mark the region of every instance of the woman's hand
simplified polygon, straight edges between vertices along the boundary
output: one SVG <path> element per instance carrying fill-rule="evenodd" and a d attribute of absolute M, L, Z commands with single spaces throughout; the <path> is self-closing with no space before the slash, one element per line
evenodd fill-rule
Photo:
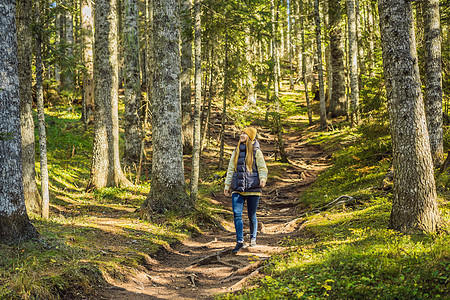
<path fill-rule="evenodd" d="M 261 180 L 260 182 L 260 186 L 263 188 L 264 186 L 265 188 L 266 182 L 265 180 Z"/>
<path fill-rule="evenodd" d="M 229 196 L 230 192 L 229 194 L 229 189 L 224 189 L 224 192 L 225 196 Z"/>

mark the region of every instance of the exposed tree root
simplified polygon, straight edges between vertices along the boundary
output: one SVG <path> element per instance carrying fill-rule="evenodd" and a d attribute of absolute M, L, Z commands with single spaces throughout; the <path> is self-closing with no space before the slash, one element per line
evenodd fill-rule
<path fill-rule="evenodd" d="M 262 265 L 248 275 L 239 280 L 239 281 L 227 289 L 230 291 L 235 291 L 242 288 L 243 285 L 249 280 L 258 276 L 260 272 L 262 269 L 271 264 L 266 264 L 268 265 Z"/>
<path fill-rule="evenodd" d="M 313 213 L 319 213 L 333 207 L 341 205 L 356 203 L 357 200 L 353 197 L 346 195 L 342 195 L 337 198 L 321 207 L 311 210 L 311 211 L 300 214 L 298 218 L 292 221 L 298 220 L 300 218 L 304 217 Z"/>
<path fill-rule="evenodd" d="M 192 263 L 191 262 L 191 266 L 195 265 L 198 266 L 210 264 L 220 263 L 220 256 L 225 256 L 223 255 L 231 254 L 231 249 L 225 249 L 203 257 L 196 261 Z"/>
<path fill-rule="evenodd" d="M 235 272 L 222 280 L 221 279 L 221 283 L 231 282 L 231 281 L 244 278 L 247 274 L 251 273 L 263 265 L 269 258 L 265 258 L 265 259 L 260 260 L 257 262 L 239 269 Z"/>

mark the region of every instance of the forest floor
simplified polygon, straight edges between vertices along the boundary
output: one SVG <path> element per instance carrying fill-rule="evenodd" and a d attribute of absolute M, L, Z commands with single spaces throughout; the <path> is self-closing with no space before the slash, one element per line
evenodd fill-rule
<path fill-rule="evenodd" d="M 330 156 L 317 146 L 311 146 L 306 143 L 307 137 L 294 126 L 284 136 L 286 149 L 292 164 L 274 164 L 275 148 L 275 137 L 268 129 L 258 127 L 262 151 L 269 168 L 269 180 L 260 201 L 257 213 L 259 225 L 257 246 L 249 247 L 233 255 L 231 251 L 235 244 L 234 225 L 231 216 L 221 221 L 221 229 L 215 228 L 167 247 L 163 247 L 153 256 L 146 259 L 144 271 L 132 274 L 127 280 L 108 280 L 109 285 L 106 289 L 105 299 L 211 299 L 217 294 L 239 291 L 251 283 L 251 278 L 258 276 L 261 269 L 272 255 L 284 251 L 283 240 L 294 239 L 302 235 L 301 226 L 303 221 L 298 217 L 299 209 L 298 197 L 317 177 L 318 173 L 328 167 Z M 221 192 L 212 192 L 212 201 L 223 208 L 225 215 L 232 216 L 231 197 L 227 197 Z M 226 142 L 227 148 L 231 149 L 235 147 L 237 140 L 237 131 L 227 131 Z M 244 214 L 244 233 L 248 242 L 248 220 Z M 217 160 L 211 160 L 205 164 L 212 168 L 217 165 Z M 108 216 L 113 219 L 114 215 Z"/>

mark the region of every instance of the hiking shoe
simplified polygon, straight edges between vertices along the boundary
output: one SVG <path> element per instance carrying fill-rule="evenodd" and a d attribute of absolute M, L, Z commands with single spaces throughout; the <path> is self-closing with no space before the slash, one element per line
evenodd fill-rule
<path fill-rule="evenodd" d="M 243 242 L 238 242 L 232 251 L 234 253 L 236 253 L 241 250 L 247 247 L 245 243 Z"/>
<path fill-rule="evenodd" d="M 257 245 L 256 243 L 256 239 L 251 239 L 250 242 L 250 246 L 253 247 Z"/>

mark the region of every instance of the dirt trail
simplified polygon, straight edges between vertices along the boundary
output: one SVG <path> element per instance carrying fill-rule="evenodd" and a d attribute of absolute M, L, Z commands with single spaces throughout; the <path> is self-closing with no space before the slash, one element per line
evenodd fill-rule
<path fill-rule="evenodd" d="M 288 166 L 269 166 L 269 171 L 276 175 L 269 180 L 262 196 L 257 212 L 259 227 L 257 246 L 247 248 L 235 255 L 230 252 L 235 244 L 234 224 L 230 221 L 221 223 L 225 229 L 212 232 L 208 232 L 200 236 L 189 239 L 168 249 L 162 248 L 153 259 L 149 257 L 145 263 L 146 271 L 138 274 L 127 283 L 121 283 L 110 280 L 110 285 L 107 289 L 105 299 L 212 299 L 215 294 L 240 290 L 249 282 L 248 278 L 257 277 L 261 268 L 273 254 L 284 250 L 280 243 L 286 237 L 297 237 L 303 220 L 295 218 L 298 213 L 296 200 L 301 192 L 317 179 L 317 174 L 328 166 L 328 156 L 318 147 L 307 145 L 294 131 L 285 136 L 286 150 L 293 164 Z M 274 159 L 274 137 L 268 132 L 260 131 L 262 149 L 268 165 Z M 214 200 L 223 205 L 226 210 L 231 214 L 231 198 L 219 193 Z M 244 215 L 244 234 L 248 241 L 248 221 Z M 228 145 L 235 145 L 237 141 L 231 139 L 226 141 Z"/>

